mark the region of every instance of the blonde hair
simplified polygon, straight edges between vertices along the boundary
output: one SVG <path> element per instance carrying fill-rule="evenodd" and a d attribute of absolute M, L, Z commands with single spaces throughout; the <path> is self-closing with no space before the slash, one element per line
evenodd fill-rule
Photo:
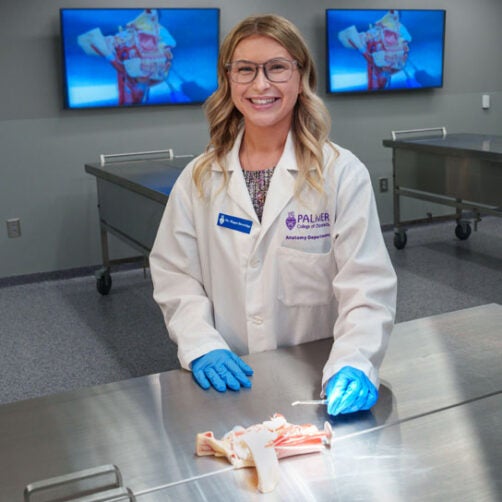
<path fill-rule="evenodd" d="M 317 77 L 312 57 L 300 32 L 289 20 L 275 14 L 269 14 L 248 17 L 235 26 L 225 38 L 220 49 L 218 64 L 218 89 L 205 101 L 204 108 L 209 124 L 210 142 L 194 169 L 193 180 L 200 194 L 203 195 L 203 181 L 208 174 L 213 163 L 217 163 L 223 172 L 225 185 L 228 181 L 228 172 L 224 164 L 223 159 L 233 146 L 242 124 L 243 117 L 232 102 L 229 82 L 225 65 L 230 61 L 238 44 L 247 37 L 258 34 L 272 38 L 283 46 L 297 63 L 301 78 L 302 90 L 293 111 L 292 130 L 299 173 L 295 193 L 299 192 L 305 183 L 322 193 L 323 147 L 328 140 L 329 129 L 331 124 L 329 114 L 323 102 L 316 94 Z"/>

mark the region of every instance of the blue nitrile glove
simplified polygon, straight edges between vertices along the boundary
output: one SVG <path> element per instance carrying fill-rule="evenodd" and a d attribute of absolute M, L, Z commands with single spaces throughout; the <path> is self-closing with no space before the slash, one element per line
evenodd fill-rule
<path fill-rule="evenodd" d="M 242 387 L 250 388 L 252 386 L 251 382 L 247 377 L 253 375 L 253 369 L 234 353 L 225 349 L 216 349 L 194 360 L 191 365 L 193 377 L 198 384 L 205 390 L 209 389 L 211 385 L 219 392 L 225 392 L 228 388 L 237 392 Z"/>
<path fill-rule="evenodd" d="M 328 382 L 326 387 L 327 411 L 330 415 L 346 414 L 362 410 L 368 410 L 375 404 L 378 398 L 378 390 L 362 371 L 350 366 L 345 366 L 332 376 Z"/>

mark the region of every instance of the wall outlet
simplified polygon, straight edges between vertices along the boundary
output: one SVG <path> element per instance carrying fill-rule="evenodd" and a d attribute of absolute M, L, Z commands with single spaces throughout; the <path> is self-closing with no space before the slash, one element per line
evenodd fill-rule
<path fill-rule="evenodd" d="M 482 97 L 482 109 L 489 109 L 490 107 L 490 95 L 486 94 L 483 94 Z"/>
<path fill-rule="evenodd" d="M 383 178 L 379 178 L 379 190 L 381 193 L 388 192 L 389 187 L 388 184 L 388 178 L 382 177 Z"/>
<path fill-rule="evenodd" d="M 6 220 L 8 238 L 16 238 L 21 236 L 20 218 L 14 218 Z"/>

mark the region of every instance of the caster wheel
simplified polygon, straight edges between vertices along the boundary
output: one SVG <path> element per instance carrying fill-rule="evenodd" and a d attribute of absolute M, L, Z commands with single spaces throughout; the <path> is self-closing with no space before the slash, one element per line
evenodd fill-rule
<path fill-rule="evenodd" d="M 462 224 L 458 223 L 455 229 L 455 234 L 457 238 L 461 240 L 465 240 L 468 239 L 471 233 L 471 227 L 469 223 Z"/>
<path fill-rule="evenodd" d="M 398 249 L 403 249 L 406 245 L 407 241 L 407 237 L 406 233 L 395 233 L 394 236 L 394 246 Z"/>
<path fill-rule="evenodd" d="M 106 273 L 97 278 L 97 282 L 96 285 L 98 292 L 102 295 L 106 295 L 110 292 L 112 285 L 112 279 L 110 273 Z"/>

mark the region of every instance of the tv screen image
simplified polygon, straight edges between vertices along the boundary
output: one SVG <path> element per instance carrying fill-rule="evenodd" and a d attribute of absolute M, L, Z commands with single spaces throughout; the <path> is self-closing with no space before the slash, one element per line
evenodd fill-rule
<path fill-rule="evenodd" d="M 393 9 L 387 10 L 365 9 L 326 9 L 327 60 L 327 93 L 379 92 L 384 91 L 434 88 L 443 87 L 444 36 L 446 11 L 442 10 L 431 10 Z"/>
<path fill-rule="evenodd" d="M 63 61 L 63 71 L 65 107 L 70 109 L 202 103 L 217 88 L 217 61 L 219 45 L 219 9 L 213 8 L 120 9 L 112 8 L 61 9 L 60 14 Z"/>

